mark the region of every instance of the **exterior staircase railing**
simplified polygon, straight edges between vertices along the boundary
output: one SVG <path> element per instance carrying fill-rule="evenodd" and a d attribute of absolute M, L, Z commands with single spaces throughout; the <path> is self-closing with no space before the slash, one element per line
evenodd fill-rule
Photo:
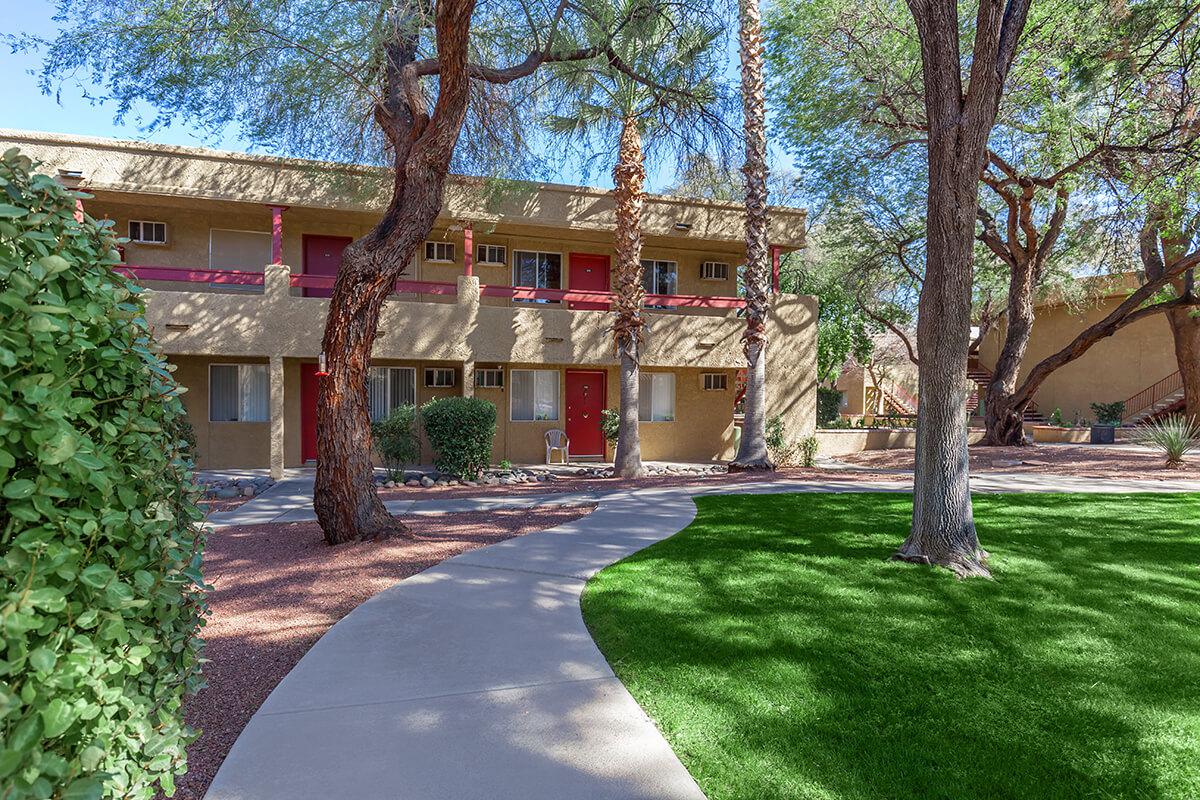
<path fill-rule="evenodd" d="M 982 395 L 986 395 L 987 388 L 993 378 L 993 372 L 979 361 L 977 357 L 972 356 L 968 363 L 968 378 L 976 384 L 976 390 L 967 398 L 967 410 L 973 414 L 978 412 Z M 1042 422 L 1044 418 L 1036 403 L 1032 401 L 1026 406 L 1024 417 L 1025 422 Z"/>
<path fill-rule="evenodd" d="M 1125 424 L 1146 415 L 1149 410 L 1151 414 L 1161 409 L 1156 408 L 1163 400 L 1171 397 L 1181 392 L 1183 388 L 1183 379 L 1180 370 L 1172 374 L 1133 395 L 1125 401 L 1125 411 L 1121 422 Z"/>
<path fill-rule="evenodd" d="M 917 413 L 919 400 L 898 384 L 893 383 L 891 388 L 880 387 L 883 393 L 885 402 L 890 405 L 901 415 L 913 415 Z"/>

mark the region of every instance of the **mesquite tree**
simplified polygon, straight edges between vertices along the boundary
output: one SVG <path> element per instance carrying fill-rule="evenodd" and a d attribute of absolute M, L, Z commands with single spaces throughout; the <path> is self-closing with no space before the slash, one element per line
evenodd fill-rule
<path fill-rule="evenodd" d="M 503 122 L 522 118 L 511 106 L 536 98 L 536 92 L 512 92 L 505 88 L 549 63 L 601 58 L 616 66 L 623 62 L 610 45 L 624 18 L 608 31 L 580 22 L 589 18 L 586 3 L 562 0 L 548 6 L 533 0 L 491 0 L 477 10 L 475 0 L 378 0 L 329 4 L 321 0 L 250 0 L 234 4 L 163 0 L 149 6 L 136 0 L 99 3 L 59 0 L 60 33 L 53 42 L 26 38 L 17 45 L 45 48 L 43 84 L 47 91 L 82 68 L 103 82 L 121 117 L 138 101 L 147 101 L 160 111 L 153 125 L 179 118 L 216 133 L 235 123 L 243 137 L 257 145 L 293 154 L 378 162 L 391 167 L 389 204 L 373 230 L 346 249 L 330 302 L 323 343 L 329 371 L 318 393 L 318 462 L 314 507 L 329 543 L 400 533 L 405 527 L 385 511 L 373 488 L 366 376 L 382 303 L 441 212 L 444 182 L 453 158 L 499 156 L 514 174 L 524 168 L 519 125 Z M 473 21 L 479 19 L 485 33 L 472 36 Z M 461 136 L 466 120 L 472 120 L 471 135 Z M 585 41 L 584 29 L 599 36 Z"/>
<path fill-rule="evenodd" d="M 743 286 L 746 302 L 746 329 L 743 337 L 747 368 L 743 426 L 738 451 L 729 468 L 737 470 L 772 470 L 774 466 L 769 456 L 765 435 L 766 415 L 765 375 L 767 356 L 766 321 L 771 274 L 768 234 L 768 174 L 766 136 L 766 110 L 762 24 L 758 0 L 739 0 L 739 45 L 745 150 L 745 160 L 742 170 L 745 177 L 745 224 L 746 262 L 743 273 Z"/>
<path fill-rule="evenodd" d="M 641 0 L 613 2 L 593 2 L 589 23 L 605 30 L 615 28 L 618 19 L 628 19 L 610 45 L 621 57 L 620 64 L 598 61 L 563 62 L 550 68 L 553 112 L 547 117 L 546 126 L 564 146 L 564 156 L 581 152 L 591 153 L 584 166 L 603 158 L 615 160 L 612 169 L 616 225 L 615 244 L 613 323 L 614 347 L 620 362 L 618 428 L 614 472 L 621 479 L 642 476 L 639 429 L 640 352 L 644 341 L 642 243 L 642 214 L 647 154 L 655 161 L 665 156 L 689 158 L 715 147 L 719 153 L 729 145 L 721 110 L 723 94 L 719 79 L 721 18 L 701 4 L 654 5 Z M 635 70 L 639 79 L 630 78 L 629 70 Z"/>

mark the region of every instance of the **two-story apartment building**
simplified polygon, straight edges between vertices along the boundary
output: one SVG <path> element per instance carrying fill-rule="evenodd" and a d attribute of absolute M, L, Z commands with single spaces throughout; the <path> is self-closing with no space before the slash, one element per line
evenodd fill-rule
<path fill-rule="evenodd" d="M 42 163 L 42 170 L 90 193 L 84 211 L 115 224 L 128 272 L 147 288 L 147 317 L 186 391 L 184 400 L 197 435 L 199 466 L 213 468 L 302 466 L 317 459 L 315 427 L 321 341 L 330 290 L 346 244 L 368 231 L 384 207 L 390 180 L 383 169 L 55 134 L 0 130 L 0 147 L 16 147 Z M 618 404 L 618 381 L 608 308 L 614 217 L 610 192 L 542 183 L 507 186 L 501 191 L 479 179 L 455 177 L 448 182 L 442 216 L 383 310 L 367 388 L 372 415 L 379 418 L 398 405 L 458 394 L 486 397 L 499 411 L 493 458 L 517 463 L 543 460 L 545 432 L 560 428 L 570 436 L 572 458 L 605 457 L 600 411 Z M 641 389 L 642 447 L 646 459 L 707 460 L 734 455 L 737 375 L 744 362 L 737 270 L 744 257 L 741 206 L 653 195 L 646 202 L 644 262 L 648 320 Z M 769 319 L 768 413 L 783 416 L 787 430 L 798 437 L 815 427 L 816 299 L 775 293 Z M 773 255 L 803 247 L 804 211 L 777 207 L 770 212 Z"/>

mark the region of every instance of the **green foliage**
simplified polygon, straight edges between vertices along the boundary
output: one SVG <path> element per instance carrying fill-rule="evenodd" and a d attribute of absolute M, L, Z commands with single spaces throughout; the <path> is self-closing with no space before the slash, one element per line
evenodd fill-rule
<path fill-rule="evenodd" d="M 782 416 L 776 415 L 767 420 L 765 428 L 765 440 L 769 449 L 774 452 L 781 451 L 785 446 L 787 441 Z"/>
<path fill-rule="evenodd" d="M 1145 423 L 1137 428 L 1134 437 L 1139 444 L 1160 450 L 1166 458 L 1167 465 L 1171 467 L 1182 466 L 1184 457 L 1193 452 L 1200 450 L 1200 422 L 1175 413 L 1157 421 Z"/>
<path fill-rule="evenodd" d="M 870 319 L 859 307 L 852 288 L 853 279 L 839 269 L 836 263 L 828 259 L 819 264 L 805 264 L 798 254 L 787 254 L 781 273 L 781 290 L 792 293 L 818 296 L 818 324 L 817 379 L 819 383 L 828 384 L 836 381 L 844 365 L 851 359 L 860 364 L 867 364 L 874 350 L 874 335 L 882 331 L 882 326 Z"/>
<path fill-rule="evenodd" d="M 619 412 L 614 409 L 606 409 L 601 411 L 601 431 L 607 443 L 614 446 L 617 443 L 619 430 Z"/>
<path fill-rule="evenodd" d="M 687 529 L 602 571 L 586 585 L 582 603 L 588 629 L 626 687 L 656 723 L 710 800 L 757 798 L 872 800 L 892 798 L 1080 800 L 1084 798 L 1195 799 L 1200 781 L 1200 709 L 1190 666 L 1200 651 L 1200 628 L 1195 624 L 1200 495 L 986 494 L 975 497 L 975 521 L 991 555 L 995 581 L 957 581 L 950 573 L 888 561 L 911 527 L 912 496 L 879 493 L 699 496 L 697 517 Z"/>
<path fill-rule="evenodd" d="M 384 419 L 374 423 L 372 427 L 372 438 L 376 449 L 393 479 L 402 472 L 403 466 L 416 463 L 419 457 L 419 447 L 416 431 L 416 408 L 412 405 L 403 405 L 396 408 Z"/>
<path fill-rule="evenodd" d="M 819 386 L 817 390 L 817 427 L 828 427 L 840 418 L 842 392 L 830 387 Z"/>
<path fill-rule="evenodd" d="M 0 621 L 5 647 L 0 669 L 0 792 L 6 800 L 30 798 L 151 798 L 160 785 L 170 795 L 174 775 L 185 770 L 185 745 L 193 736 L 183 722 L 181 700 L 201 685 L 198 630 L 205 608 L 200 568 L 203 543 L 180 389 L 153 342 L 136 286 L 109 269 L 119 261 L 109 223 L 74 220 L 76 197 L 11 149 L 0 158 L 0 530 Z"/>
<path fill-rule="evenodd" d="M 1065 426 L 1064 420 L 1061 408 L 1055 406 L 1049 417 L 1049 422 L 1052 426 L 1061 427 Z"/>
<path fill-rule="evenodd" d="M 1097 417 L 1097 424 L 1103 426 L 1119 426 L 1124 415 L 1125 407 L 1125 401 L 1116 401 L 1107 403 L 1091 403 L 1090 408 Z"/>
<path fill-rule="evenodd" d="M 801 440 L 799 448 L 800 460 L 800 466 L 807 468 L 811 468 L 815 466 L 817 457 L 819 450 L 819 442 L 816 436 L 808 436 Z"/>
<path fill-rule="evenodd" d="M 434 451 L 434 463 L 439 471 L 462 480 L 472 480 L 478 478 L 490 463 L 492 446 L 496 428 L 496 407 L 486 400 L 470 397 L 447 397 L 432 400 L 421 406 L 422 425 Z"/>

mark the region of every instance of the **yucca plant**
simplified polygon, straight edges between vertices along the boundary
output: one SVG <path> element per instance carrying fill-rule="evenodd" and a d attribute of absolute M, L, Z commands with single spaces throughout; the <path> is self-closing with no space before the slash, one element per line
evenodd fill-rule
<path fill-rule="evenodd" d="M 1183 466 L 1183 460 L 1185 456 L 1200 449 L 1200 425 L 1195 418 L 1189 418 L 1176 413 L 1156 421 L 1146 423 L 1138 427 L 1134 438 L 1137 443 L 1160 450 L 1166 457 L 1166 467 L 1171 468 L 1179 468 Z"/>

